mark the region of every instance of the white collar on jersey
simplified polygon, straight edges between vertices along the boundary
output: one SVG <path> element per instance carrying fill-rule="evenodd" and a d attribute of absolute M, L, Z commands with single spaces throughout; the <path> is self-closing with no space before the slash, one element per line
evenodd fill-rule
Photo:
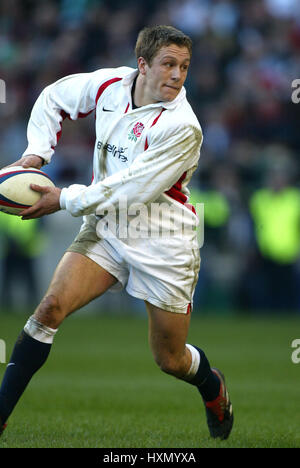
<path fill-rule="evenodd" d="M 158 107 L 162 107 L 166 109 L 172 109 L 174 108 L 181 102 L 186 98 L 186 91 L 184 87 L 182 87 L 181 91 L 173 101 L 158 102 L 153 104 L 148 105 L 151 106 Z M 138 69 L 135 69 L 123 77 L 122 82 L 123 85 L 127 87 L 131 90 L 131 87 L 135 78 L 138 74 Z"/>

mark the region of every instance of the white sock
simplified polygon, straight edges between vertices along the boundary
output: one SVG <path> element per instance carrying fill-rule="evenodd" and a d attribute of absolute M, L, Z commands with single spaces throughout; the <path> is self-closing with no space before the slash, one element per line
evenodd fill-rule
<path fill-rule="evenodd" d="M 186 346 L 189 350 L 191 354 L 192 360 L 190 368 L 186 375 L 185 375 L 183 379 L 188 381 L 192 379 L 196 374 L 198 370 L 200 363 L 200 354 L 196 348 L 189 344 L 186 344 Z"/>
<path fill-rule="evenodd" d="M 46 326 L 40 322 L 35 319 L 34 316 L 31 316 L 25 325 L 24 330 L 27 334 L 38 341 L 42 342 L 43 343 L 52 344 L 55 335 L 58 330 L 59 329 L 53 329 L 49 327 Z"/>

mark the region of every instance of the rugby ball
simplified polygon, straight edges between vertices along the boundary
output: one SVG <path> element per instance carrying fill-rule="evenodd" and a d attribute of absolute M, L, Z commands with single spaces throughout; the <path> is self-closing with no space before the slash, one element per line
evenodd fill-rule
<path fill-rule="evenodd" d="M 18 215 L 23 210 L 30 207 L 34 204 L 41 198 L 41 194 L 32 190 L 29 184 L 36 184 L 42 186 L 54 187 L 55 185 L 47 174 L 35 168 L 24 168 L 21 166 L 13 166 L 0 170 L 0 211 L 13 215 Z"/>

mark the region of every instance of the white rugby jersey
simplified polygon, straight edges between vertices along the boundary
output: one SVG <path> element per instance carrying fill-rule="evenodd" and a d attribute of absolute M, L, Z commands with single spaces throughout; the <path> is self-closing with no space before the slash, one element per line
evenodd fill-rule
<path fill-rule="evenodd" d="M 120 198 L 126 196 L 128 206 L 134 202 L 145 203 L 157 201 L 174 204 L 188 210 L 182 205 L 188 202 L 189 193 L 187 186 L 198 163 L 202 141 L 202 133 L 200 125 L 186 98 L 186 93 L 184 87 L 174 101 L 168 102 L 160 102 L 133 109 L 132 105 L 131 90 L 134 79 L 138 75 L 138 70 L 126 67 L 103 69 L 90 73 L 84 73 L 67 76 L 45 88 L 34 105 L 28 125 L 28 146 L 23 155 L 35 154 L 40 156 L 49 164 L 62 130 L 62 122 L 65 117 L 75 120 L 88 114 L 95 110 L 96 138 L 93 163 L 93 180 L 90 186 L 75 184 L 62 189 L 60 200 L 61 208 L 69 211 L 73 216 L 90 215 L 104 210 L 111 205 L 118 205 Z"/>

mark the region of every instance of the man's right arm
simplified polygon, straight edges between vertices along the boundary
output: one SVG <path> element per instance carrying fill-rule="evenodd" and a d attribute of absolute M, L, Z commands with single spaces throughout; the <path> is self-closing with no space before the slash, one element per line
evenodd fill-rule
<path fill-rule="evenodd" d="M 38 169 L 40 169 L 44 164 L 44 159 L 40 156 L 32 154 L 31 154 L 21 158 L 12 164 L 11 164 L 5 167 L 21 166 L 24 168 L 28 168 L 32 167 Z"/>
<path fill-rule="evenodd" d="M 49 163 L 53 154 L 58 141 L 61 130 L 61 123 L 67 115 L 71 120 L 75 120 L 80 116 L 87 115 L 95 109 L 96 105 L 96 98 L 99 87 L 112 73 L 112 69 L 104 69 L 89 73 L 84 73 L 67 76 L 46 87 L 42 92 L 34 104 L 28 124 L 27 131 L 28 146 L 21 157 L 10 166 L 20 165 L 24 167 L 34 167 L 39 169 L 45 164 Z"/>
<path fill-rule="evenodd" d="M 27 132 L 28 146 L 22 156 L 37 155 L 41 157 L 46 164 L 50 162 L 59 138 L 62 128 L 61 126 L 64 118 L 68 117 L 72 120 L 76 120 L 80 116 L 87 115 L 95 109 L 96 105 L 95 100 L 99 83 L 98 76 L 101 80 L 101 73 L 99 72 L 85 73 L 67 76 L 48 86 L 44 89 L 34 104 L 28 124 Z"/>

